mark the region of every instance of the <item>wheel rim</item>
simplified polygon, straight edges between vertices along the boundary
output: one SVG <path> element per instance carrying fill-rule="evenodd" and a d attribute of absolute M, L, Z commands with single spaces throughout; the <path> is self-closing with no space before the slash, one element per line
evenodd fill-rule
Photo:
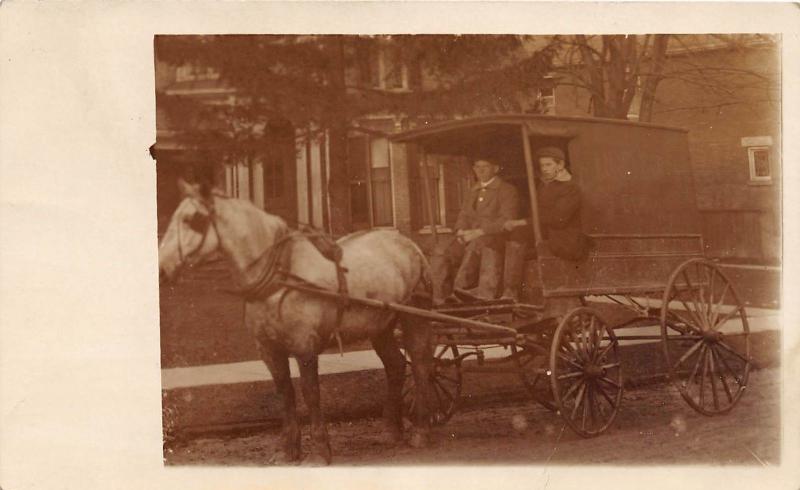
<path fill-rule="evenodd" d="M 462 384 L 461 363 L 458 348 L 454 346 L 442 345 L 435 348 L 432 365 L 432 371 L 429 376 L 432 395 L 432 400 L 430 419 L 431 425 L 443 425 L 452 417 L 458 406 Z M 404 416 L 410 420 L 416 404 L 416 388 L 411 367 L 411 362 L 408 356 L 404 351 L 406 359 L 406 368 L 405 379 L 402 394 Z"/>
<path fill-rule="evenodd" d="M 663 349 L 670 377 L 686 402 L 699 413 L 710 415 L 726 413 L 734 407 L 745 391 L 751 367 L 749 327 L 745 310 L 728 277 L 713 263 L 703 259 L 694 259 L 684 263 L 673 272 L 664 294 L 661 315 L 661 328 Z"/>
<path fill-rule="evenodd" d="M 552 389 L 547 379 L 547 375 L 540 371 L 535 361 L 537 356 L 544 355 L 523 346 L 520 351 L 516 346 L 512 344 L 512 348 L 514 351 L 514 359 L 517 364 L 522 382 L 534 400 L 548 410 L 553 411 L 557 410 L 552 393 Z"/>
<path fill-rule="evenodd" d="M 552 390 L 559 413 L 575 432 L 584 437 L 593 437 L 605 431 L 613 422 L 618 412 L 623 392 L 622 373 L 618 349 L 619 343 L 612 329 L 590 308 L 582 307 L 571 311 L 562 321 L 557 330 L 551 347 L 550 366 L 550 375 Z"/>

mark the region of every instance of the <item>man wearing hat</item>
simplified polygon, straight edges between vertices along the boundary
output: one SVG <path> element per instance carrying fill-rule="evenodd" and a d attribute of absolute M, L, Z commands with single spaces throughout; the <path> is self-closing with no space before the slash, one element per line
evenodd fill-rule
<path fill-rule="evenodd" d="M 434 296 L 440 301 L 451 296 L 452 287 L 469 292 L 482 299 L 493 299 L 498 296 L 503 265 L 503 256 L 506 234 L 505 223 L 518 217 L 518 196 L 516 188 L 497 175 L 500 169 L 496 163 L 485 159 L 474 161 L 473 169 L 478 181 L 470 190 L 463 203 L 454 227 L 456 231 L 456 239 L 435 253 L 431 263 L 434 270 Z M 453 280 L 452 272 L 457 266 L 458 270 Z"/>
<path fill-rule="evenodd" d="M 553 255 L 567 260 L 580 261 L 587 257 L 591 246 L 590 239 L 582 233 L 580 217 L 581 194 L 570 173 L 566 168 L 566 159 L 563 150 L 557 147 L 550 146 L 538 149 L 535 153 L 540 172 L 537 188 L 537 199 L 540 223 L 544 241 Z M 503 227 L 510 232 L 505 259 L 503 297 L 517 298 L 524 268 L 525 243 L 533 243 L 529 222 L 524 220 L 508 220 Z"/>

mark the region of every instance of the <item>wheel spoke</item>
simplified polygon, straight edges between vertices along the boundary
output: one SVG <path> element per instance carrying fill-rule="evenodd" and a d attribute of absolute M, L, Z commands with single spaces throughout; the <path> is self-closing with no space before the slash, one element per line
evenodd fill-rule
<path fill-rule="evenodd" d="M 672 310 L 667 310 L 667 315 L 677 322 L 681 323 L 687 326 L 691 329 L 690 322 L 687 322 L 686 319 L 681 316 L 676 312 Z M 675 324 L 666 323 L 667 326 L 673 330 L 683 335 L 689 334 L 686 329 Z"/>
<path fill-rule="evenodd" d="M 713 313 L 711 316 L 711 325 L 713 326 L 717 325 L 717 321 L 722 306 L 724 302 L 724 300 L 731 285 L 729 282 L 726 282 L 722 293 L 719 299 L 715 304 Z"/>
<path fill-rule="evenodd" d="M 562 379 L 567 379 L 579 377 L 584 375 L 584 373 L 582 372 L 569 372 L 571 373 L 564 374 L 557 376 L 557 379 L 561 380 Z"/>
<path fill-rule="evenodd" d="M 725 358 L 722 354 L 717 354 L 718 357 L 722 364 L 730 373 L 733 377 L 737 384 L 741 387 L 743 386 L 742 380 L 737 374 L 730 366 Z"/>
<path fill-rule="evenodd" d="M 733 354 L 747 364 L 749 364 L 749 359 L 747 359 L 740 354 L 734 349 L 726 343 L 725 342 L 720 340 L 717 344 Z"/>
<path fill-rule="evenodd" d="M 603 376 L 604 377 L 597 378 L 599 379 L 609 384 L 610 384 L 619 390 L 620 388 L 621 390 L 621 386 L 616 382 L 607 377 Z"/>
<path fill-rule="evenodd" d="M 581 324 L 580 327 L 581 347 L 585 355 L 587 360 L 591 358 L 590 357 L 588 346 L 588 341 L 587 341 L 585 325 Z"/>
<path fill-rule="evenodd" d="M 606 364 L 601 366 L 602 369 L 612 369 L 620 366 L 622 364 L 619 362 L 615 362 L 617 363 L 612 363 Z"/>
<path fill-rule="evenodd" d="M 441 380 L 445 380 L 455 385 L 459 385 L 460 384 L 460 380 L 456 378 L 455 379 L 445 375 L 441 373 L 437 373 L 436 378 Z"/>
<path fill-rule="evenodd" d="M 585 391 L 584 396 L 585 400 L 583 404 L 583 408 L 581 422 L 581 430 L 585 431 L 586 422 L 588 410 L 590 402 L 590 395 L 591 385 L 587 384 L 587 388 Z"/>
<path fill-rule="evenodd" d="M 716 368 L 714 360 L 713 349 L 708 349 L 708 355 L 710 370 L 710 380 L 712 396 L 714 406 L 715 410 L 719 411 L 719 403 L 718 396 L 716 390 L 716 382 L 715 378 L 717 373 L 716 372 Z"/>
<path fill-rule="evenodd" d="M 448 398 L 451 402 L 455 401 L 455 397 L 444 387 L 438 379 L 433 381 L 435 382 L 435 383 L 440 389 Z M 438 398 L 438 391 L 440 390 L 434 390 L 437 394 L 437 398 Z M 440 399 L 440 403 L 441 405 L 441 401 Z"/>
<path fill-rule="evenodd" d="M 597 424 L 597 415 L 596 400 L 594 392 L 594 385 L 590 383 L 589 388 L 588 394 L 590 409 L 590 419 L 593 429 Z"/>
<path fill-rule="evenodd" d="M 718 330 L 719 327 L 723 325 L 729 320 L 736 314 L 742 310 L 742 306 L 736 305 L 732 310 L 728 312 L 712 326 L 713 330 Z"/>
<path fill-rule="evenodd" d="M 701 377 L 700 381 L 699 394 L 699 405 L 702 409 L 704 407 L 704 403 L 705 393 L 704 394 L 705 386 L 705 378 L 708 372 L 708 362 L 706 352 L 704 349 L 703 365 Z"/>
<path fill-rule="evenodd" d="M 601 391 L 600 385 L 597 383 L 595 383 L 594 388 L 594 393 L 595 391 L 594 398 L 595 402 L 597 411 L 601 418 L 601 419 L 605 420 L 606 417 L 605 410 L 601 401 L 597 394 L 598 391 Z"/>
<path fill-rule="evenodd" d="M 693 382 L 696 376 L 701 362 L 704 358 L 704 355 L 707 347 L 704 343 L 701 351 L 693 368 L 690 375 L 683 384 L 685 388 L 686 387 Z"/>
<path fill-rule="evenodd" d="M 689 287 L 689 291 L 690 301 L 694 307 L 693 311 L 683 300 L 681 300 L 685 307 L 689 310 L 690 314 L 694 317 L 700 327 L 707 327 L 704 322 L 702 316 L 700 316 L 699 307 L 696 301 L 697 291 L 694 287 L 689 278 L 687 273 L 687 269 L 683 269 L 682 273 Z"/>
<path fill-rule="evenodd" d="M 590 333 L 592 337 L 592 355 L 591 357 L 593 361 L 596 361 L 598 353 L 602 339 L 602 334 L 601 330 L 597 325 L 596 317 L 592 316 L 590 326 Z"/>
<path fill-rule="evenodd" d="M 706 317 L 710 319 L 711 318 L 712 308 L 714 304 L 714 281 L 717 274 L 716 270 L 711 268 L 707 268 L 710 272 L 709 283 L 709 291 L 707 305 Z"/>
<path fill-rule="evenodd" d="M 583 361 L 586 360 L 580 347 L 577 339 L 573 332 L 565 332 L 565 336 L 570 338 L 565 338 L 566 342 L 561 342 L 559 345 L 565 347 L 576 357 Z M 573 346 L 572 344 L 576 344 Z"/>
<path fill-rule="evenodd" d="M 567 390 L 564 394 L 562 398 L 563 400 L 567 400 L 579 387 L 585 383 L 584 379 L 579 381 L 572 384 Z"/>
<path fill-rule="evenodd" d="M 608 395 L 603 387 L 598 383 L 596 386 L 598 390 L 604 398 L 605 398 L 612 408 L 616 409 L 616 404 L 614 400 Z"/>
<path fill-rule="evenodd" d="M 558 353 L 557 356 L 564 361 L 577 369 L 583 370 L 583 365 L 579 364 L 568 358 L 562 354 Z"/>
<path fill-rule="evenodd" d="M 610 340 L 609 344 L 602 348 L 598 355 L 598 358 L 602 359 L 616 344 L 616 339 L 612 340 Z"/>
<path fill-rule="evenodd" d="M 719 380 L 720 380 L 729 403 L 733 403 L 733 396 L 727 383 L 725 379 L 725 375 L 720 368 Z M 721 360 L 720 367 L 722 368 L 724 362 L 720 356 L 720 362 Z M 712 346 L 712 356 L 715 356 L 714 351 Z M 735 379 L 735 374 L 734 377 Z"/>
<path fill-rule="evenodd" d="M 700 346 L 704 345 L 704 343 L 701 339 L 700 341 L 696 342 L 692 347 L 688 349 L 678 361 L 673 368 L 676 368 L 689 358 Z"/>
<path fill-rule="evenodd" d="M 576 417 L 578 409 L 583 401 L 583 396 L 586 386 L 585 381 L 581 386 L 575 399 L 576 401 L 571 414 L 570 419 L 574 419 Z"/>

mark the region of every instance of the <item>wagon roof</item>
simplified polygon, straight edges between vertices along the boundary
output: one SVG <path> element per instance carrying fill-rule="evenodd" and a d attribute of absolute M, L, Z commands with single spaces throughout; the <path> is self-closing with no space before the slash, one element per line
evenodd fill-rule
<path fill-rule="evenodd" d="M 673 131 L 685 133 L 689 131 L 684 129 L 660 125 L 623 120 L 593 117 L 559 116 L 531 114 L 504 114 L 502 115 L 493 115 L 479 116 L 434 123 L 392 135 L 391 140 L 397 142 L 421 142 L 429 138 L 458 133 L 459 137 L 469 139 L 473 136 L 484 134 L 489 130 L 508 125 L 519 125 L 529 121 L 535 121 L 541 124 L 549 122 L 558 123 L 562 126 L 566 123 L 569 127 L 571 122 L 576 126 L 588 123 L 604 125 L 621 125 Z"/>

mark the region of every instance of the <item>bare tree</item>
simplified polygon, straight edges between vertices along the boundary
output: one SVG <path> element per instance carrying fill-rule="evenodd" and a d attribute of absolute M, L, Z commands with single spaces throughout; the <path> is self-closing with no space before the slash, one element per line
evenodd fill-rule
<path fill-rule="evenodd" d="M 679 81 L 698 88 L 709 96 L 710 105 L 719 106 L 734 103 L 741 99 L 744 90 L 764 90 L 764 98 L 769 99 L 777 84 L 777 75 L 726 65 L 724 61 L 716 63 L 707 54 L 710 49 L 734 51 L 757 45 L 774 45 L 777 41 L 774 37 L 759 35 L 716 35 L 690 36 L 659 34 L 640 35 L 554 36 L 551 42 L 559 51 L 553 67 L 560 85 L 572 86 L 586 91 L 590 98 L 589 110 L 594 116 L 625 119 L 631 114 L 637 114 L 640 121 L 652 121 L 658 98 L 658 89 L 662 82 L 669 80 Z"/>

